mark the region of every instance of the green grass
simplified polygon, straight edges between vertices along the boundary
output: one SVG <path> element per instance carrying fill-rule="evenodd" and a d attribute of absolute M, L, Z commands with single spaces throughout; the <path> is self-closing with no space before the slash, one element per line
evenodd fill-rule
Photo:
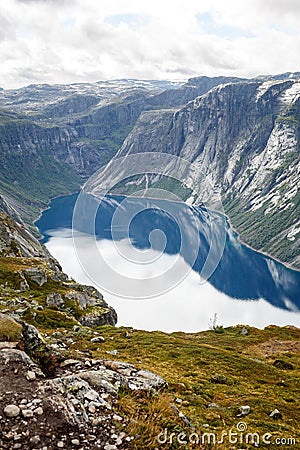
<path fill-rule="evenodd" d="M 69 352 L 70 357 L 89 354 L 94 358 L 107 358 L 106 351 L 113 350 L 119 351 L 115 359 L 132 363 L 137 367 L 150 370 L 164 377 L 169 385 L 168 391 L 158 395 L 142 395 L 124 391 L 120 392 L 119 412 L 130 419 L 129 428 L 132 434 L 139 435 L 134 442 L 134 449 L 155 449 L 155 439 L 158 433 L 166 428 L 171 432 L 192 432 L 175 413 L 170 404 L 175 404 L 178 408 L 192 423 L 198 433 L 205 431 L 204 424 L 208 424 L 208 430 L 221 434 L 222 430 L 234 429 L 239 420 L 246 422 L 250 430 L 263 434 L 269 432 L 275 437 L 288 436 L 300 439 L 300 434 L 298 425 L 300 400 L 300 368 L 299 353 L 289 350 L 289 343 L 300 340 L 300 329 L 272 326 L 262 330 L 248 327 L 249 334 L 245 336 L 240 334 L 242 326 L 226 328 L 222 334 L 209 331 L 190 334 L 178 333 L 149 332 L 122 327 L 116 328 L 107 326 L 96 329 L 106 339 L 102 344 L 89 342 L 92 336 L 84 327 L 80 333 L 70 333 L 75 342 Z M 287 350 L 282 354 L 272 353 L 265 355 L 264 343 L 284 342 Z M 294 370 L 282 370 L 273 365 L 277 358 L 293 364 Z M 251 413 L 243 419 L 237 417 L 240 405 L 250 405 Z M 276 408 L 283 414 L 283 419 L 277 421 L 270 418 L 268 414 Z M 210 403 L 216 403 L 218 408 L 207 408 Z M 178 448 L 167 445 L 161 448 Z M 176 398 L 180 399 L 181 403 L 176 403 Z M 230 447 L 217 447 L 226 449 Z M 51 330 L 45 330 L 51 334 Z"/>

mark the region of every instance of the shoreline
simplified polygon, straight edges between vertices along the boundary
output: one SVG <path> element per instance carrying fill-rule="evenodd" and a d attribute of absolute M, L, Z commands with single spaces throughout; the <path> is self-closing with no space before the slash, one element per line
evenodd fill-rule
<path fill-rule="evenodd" d="M 253 247 L 245 241 L 243 239 L 239 231 L 233 225 L 229 216 L 225 213 L 224 214 L 229 223 L 230 227 L 236 234 L 237 239 L 240 243 L 248 248 L 253 251 L 264 256 L 268 257 L 268 258 L 273 260 L 282 265 L 286 268 L 293 271 L 300 272 L 300 268 L 295 267 L 288 263 L 282 261 L 276 257 L 272 255 L 267 252 L 260 250 L 258 250 Z"/>

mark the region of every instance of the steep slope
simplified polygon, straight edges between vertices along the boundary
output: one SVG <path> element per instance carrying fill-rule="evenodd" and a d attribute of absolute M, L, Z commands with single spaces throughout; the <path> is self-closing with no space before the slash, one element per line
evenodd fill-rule
<path fill-rule="evenodd" d="M 214 78 L 200 77 L 189 81 L 186 85 L 160 81 L 119 80 L 86 84 L 58 85 L 32 85 L 16 90 L 4 90 L 0 92 L 0 192 L 27 223 L 31 223 L 41 209 L 45 208 L 49 198 L 78 190 L 82 181 L 108 162 L 117 151 L 143 111 L 149 109 L 182 105 L 221 82 L 238 80 L 221 77 Z"/>
<path fill-rule="evenodd" d="M 63 273 L 59 264 L 49 253 L 45 247 L 20 224 L 16 223 L 13 219 L 0 211 L 0 312 L 13 314 L 20 319 L 33 320 L 38 324 L 49 325 L 56 327 L 70 327 L 81 324 L 87 325 L 92 327 L 105 324 L 116 325 L 117 315 L 113 308 L 109 307 L 99 292 L 95 288 L 80 285 L 71 280 Z"/>
<path fill-rule="evenodd" d="M 234 225 L 248 243 L 257 249 L 270 253 L 274 256 L 296 267 L 300 267 L 299 247 L 300 243 L 300 226 L 299 217 L 300 211 L 299 178 L 300 168 L 299 145 L 300 93 L 300 82 L 290 77 L 288 79 L 263 81 L 259 80 L 224 84 L 214 88 L 207 93 L 195 99 L 182 108 L 143 112 L 132 131 L 117 154 L 116 158 L 137 153 L 150 152 L 160 152 L 178 156 L 193 163 L 198 169 L 198 173 L 207 174 L 204 178 L 197 180 L 199 184 L 194 200 L 201 190 L 203 200 L 210 200 L 209 195 L 205 197 L 207 178 L 222 198 L 225 209 Z M 189 173 L 184 175 L 182 181 L 192 190 L 195 186 L 195 174 Z M 109 170 L 101 174 L 101 179 L 113 185 Z"/>

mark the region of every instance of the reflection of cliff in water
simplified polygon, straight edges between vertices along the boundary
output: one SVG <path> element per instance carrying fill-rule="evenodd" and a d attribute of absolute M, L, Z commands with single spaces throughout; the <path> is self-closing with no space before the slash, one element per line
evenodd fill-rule
<path fill-rule="evenodd" d="M 151 248 L 170 254 L 181 254 L 194 270 L 205 277 L 216 264 L 218 266 L 208 280 L 215 288 L 233 298 L 255 300 L 263 298 L 273 305 L 285 309 L 295 311 L 300 310 L 300 273 L 292 270 L 266 256 L 252 250 L 239 242 L 236 235 L 230 228 L 225 218 L 219 214 L 198 208 L 191 208 L 184 204 L 161 200 L 114 197 L 107 197 L 102 200 L 98 210 L 99 201 L 91 196 L 85 194 L 77 205 L 76 227 L 79 231 L 90 234 L 96 233 L 98 239 L 120 240 L 129 237 L 134 246 L 141 249 Z M 72 228 L 72 213 L 78 196 L 74 195 L 53 200 L 50 209 L 44 212 L 37 225 L 47 241 L 47 229 Z M 118 220 L 114 222 L 114 215 L 118 207 Z M 95 223 L 91 218 L 96 215 Z"/>

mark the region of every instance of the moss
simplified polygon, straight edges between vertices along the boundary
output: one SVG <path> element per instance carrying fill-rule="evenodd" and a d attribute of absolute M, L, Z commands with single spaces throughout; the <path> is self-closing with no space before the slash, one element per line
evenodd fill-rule
<path fill-rule="evenodd" d="M 78 323 L 75 318 L 63 312 L 49 308 L 45 308 L 41 311 L 37 311 L 33 313 L 31 312 L 26 312 L 24 316 L 24 320 L 37 326 L 44 328 L 54 328 L 52 329 L 60 328 L 64 328 L 68 329 L 72 328 L 75 324 L 79 324 Z"/>
<path fill-rule="evenodd" d="M 14 320 L 10 318 L 6 317 L 1 318 L 0 316 L 0 341 L 4 341 L 17 342 L 21 340 L 22 336 L 22 326 Z"/>

